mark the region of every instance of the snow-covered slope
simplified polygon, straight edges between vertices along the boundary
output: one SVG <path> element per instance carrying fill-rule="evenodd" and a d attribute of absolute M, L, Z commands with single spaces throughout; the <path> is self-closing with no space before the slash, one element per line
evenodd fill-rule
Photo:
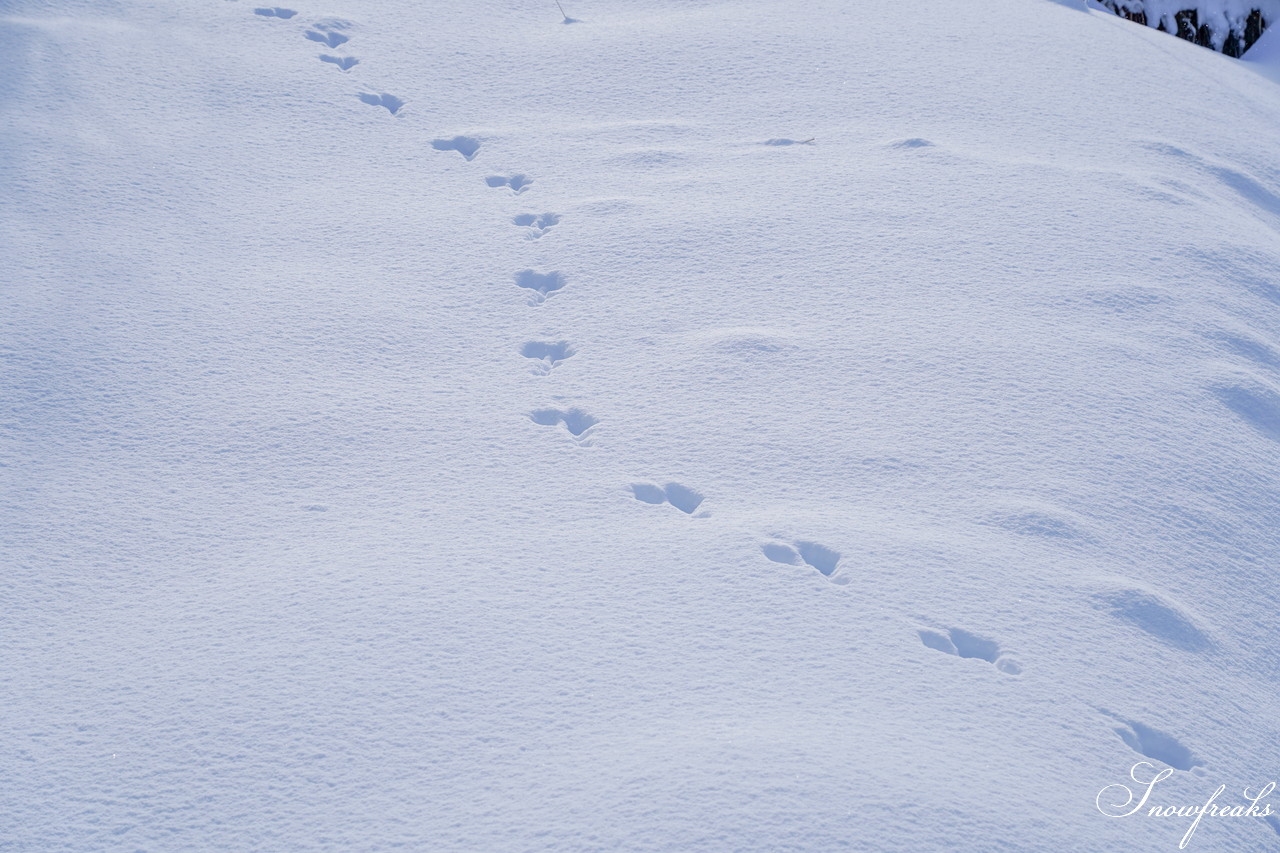
<path fill-rule="evenodd" d="M 1083 7 L 1037 0 L 870 2 L 746 0 L 569 0 L 565 24 L 552 3 L 329 0 L 276 12 L 241 0 L 8 0 L 0 5 L 5 459 L 0 811 L 7 843 L 20 850 L 1175 850 L 1190 818 L 1105 817 L 1094 799 L 1141 760 L 1176 767 L 1153 801 L 1188 806 L 1277 778 L 1280 591 L 1280 86 L 1258 68 Z M 1205 818 L 1192 850 L 1274 850 L 1280 820 Z"/>

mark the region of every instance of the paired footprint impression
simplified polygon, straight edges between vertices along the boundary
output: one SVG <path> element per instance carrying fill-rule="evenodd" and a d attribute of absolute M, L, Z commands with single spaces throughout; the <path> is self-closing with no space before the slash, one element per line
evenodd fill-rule
<path fill-rule="evenodd" d="M 473 160 L 480 148 L 480 140 L 464 136 L 456 136 L 451 139 L 437 139 L 431 142 L 433 149 L 440 151 L 455 151 L 462 155 L 467 162 Z"/>
<path fill-rule="evenodd" d="M 547 375 L 558 364 L 574 355 L 575 351 L 569 342 L 563 340 L 554 342 L 530 341 L 524 344 L 520 351 L 522 356 L 535 360 L 534 373 L 538 375 Z"/>
<path fill-rule="evenodd" d="M 529 305 L 540 305 L 552 294 L 564 288 L 566 284 L 564 276 L 559 271 L 553 271 L 546 273 L 540 273 L 530 269 L 517 272 L 514 278 L 516 285 L 530 291 Z"/>
<path fill-rule="evenodd" d="M 351 39 L 338 30 L 346 28 L 335 24 L 316 24 L 313 29 L 308 30 L 304 33 L 305 39 L 325 45 L 330 48 L 337 48 Z"/>
<path fill-rule="evenodd" d="M 523 174 L 515 174 L 508 176 L 499 176 L 501 175 L 490 176 L 485 179 L 486 183 L 489 187 L 496 188 L 506 187 L 512 190 L 513 194 L 520 194 L 526 191 L 533 182 L 533 179 Z"/>
<path fill-rule="evenodd" d="M 586 438 L 590 430 L 599 423 L 598 419 L 577 408 L 572 408 L 565 410 L 549 408 L 530 411 L 529 418 L 536 424 L 553 427 L 562 425 L 574 439 L 580 441 Z"/>
<path fill-rule="evenodd" d="M 921 640 L 926 647 L 963 658 L 982 660 L 995 665 L 997 670 L 1010 675 L 1016 675 L 1022 672 L 1021 666 L 1003 652 L 995 641 L 979 636 L 958 628 L 952 628 L 945 631 L 922 629 L 918 632 Z"/>
<path fill-rule="evenodd" d="M 383 107 L 387 109 L 394 116 L 405 105 L 405 101 L 393 95 L 385 93 L 378 94 L 362 93 L 357 96 L 361 101 L 372 106 Z"/>
<path fill-rule="evenodd" d="M 528 235 L 529 239 L 539 239 L 551 228 L 559 223 L 561 219 L 560 214 L 550 213 L 537 214 L 528 213 L 515 216 L 512 220 L 513 225 L 530 229 Z"/>
<path fill-rule="evenodd" d="M 360 60 L 356 59 L 355 56 L 331 56 L 328 54 L 320 54 L 320 62 L 336 64 L 339 70 L 350 70 L 360 64 Z"/>
<path fill-rule="evenodd" d="M 359 59 L 350 56 L 342 57 L 325 54 L 321 54 L 319 57 L 322 62 L 333 64 L 341 71 L 348 71 L 359 63 Z"/>
<path fill-rule="evenodd" d="M 703 494 L 674 482 L 662 486 L 646 483 L 632 484 L 630 488 L 634 497 L 641 502 L 655 505 L 668 504 L 689 515 L 693 515 L 704 500 Z M 707 513 L 703 512 L 697 517 L 706 517 Z"/>
<path fill-rule="evenodd" d="M 838 585 L 849 584 L 849 577 L 839 572 L 842 556 L 841 554 L 820 544 L 808 541 L 791 542 L 774 542 L 763 544 L 762 549 L 765 556 L 774 562 L 789 565 L 806 565 L 816 570 L 829 580 Z"/>

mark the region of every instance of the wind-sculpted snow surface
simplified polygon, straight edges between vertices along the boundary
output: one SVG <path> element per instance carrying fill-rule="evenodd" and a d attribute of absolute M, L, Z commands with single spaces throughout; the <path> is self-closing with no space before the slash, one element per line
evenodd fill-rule
<path fill-rule="evenodd" d="M 1280 768 L 1276 689 L 1280 661 L 1280 77 L 1274 28 L 1239 62 L 1126 23 L 1093 5 L 1043 0 L 918 0 L 895 14 L 836 0 L 488 3 L 347 0 L 340 10 L 208 0 L 12 0 L 0 6 L 0 278 L 3 300 L 0 538 L 4 548 L 2 844 L 17 850 L 864 851 L 1175 851 L 1190 820 L 1099 811 L 1118 791 L 1169 770 L 1152 793 L 1162 810 L 1260 790 Z M 1204 818 L 1190 850 L 1274 850 L 1280 801 L 1274 814 Z"/>

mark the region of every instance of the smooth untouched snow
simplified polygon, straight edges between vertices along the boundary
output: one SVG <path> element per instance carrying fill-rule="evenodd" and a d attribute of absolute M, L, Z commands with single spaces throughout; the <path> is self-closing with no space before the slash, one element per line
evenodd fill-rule
<path fill-rule="evenodd" d="M 554 3 L 385 1 L 258 7 L 245 0 L 9 0 L 0 4 L 0 281 L 4 281 L 3 591 L 0 824 L 14 850 L 779 850 L 988 851 L 1175 850 L 1191 819 L 1103 816 L 1094 800 L 1140 760 L 1173 770 L 1152 801 L 1187 807 L 1277 779 L 1280 658 L 1280 99 L 1270 31 L 1243 63 L 1099 11 L 1041 0 L 786 3 L 775 0 L 576 0 Z M 1274 850 L 1280 818 L 1205 818 L 1188 850 Z"/>

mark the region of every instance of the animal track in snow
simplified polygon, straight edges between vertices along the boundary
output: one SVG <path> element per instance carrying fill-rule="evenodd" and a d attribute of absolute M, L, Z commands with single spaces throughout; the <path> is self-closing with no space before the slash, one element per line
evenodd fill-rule
<path fill-rule="evenodd" d="M 551 409 L 540 409 L 532 412 L 528 415 L 534 423 L 545 426 L 554 426 L 562 424 L 575 439 L 581 440 L 592 427 L 599 423 L 598 419 L 577 408 L 572 408 L 567 410 Z"/>
<path fill-rule="evenodd" d="M 395 96 L 386 93 L 378 94 L 373 94 L 363 93 L 358 96 L 362 102 L 374 106 L 384 107 L 394 116 L 405 105 L 405 101 Z"/>
<path fill-rule="evenodd" d="M 1203 762 L 1198 759 L 1173 736 L 1135 721 L 1126 719 L 1104 709 L 1098 710 L 1121 725 L 1113 730 L 1130 748 L 1146 757 L 1162 762 L 1178 770 L 1188 771 L 1197 766 L 1203 766 Z"/>
<path fill-rule="evenodd" d="M 811 138 L 804 140 L 796 140 L 788 138 L 775 138 L 764 141 L 762 144 L 768 146 L 781 147 L 795 145 L 811 145 L 815 143 L 815 138 Z"/>
<path fill-rule="evenodd" d="M 842 585 L 849 583 L 849 577 L 837 573 L 842 557 L 838 552 L 816 543 L 807 541 L 799 541 L 790 544 L 779 542 L 768 543 L 762 546 L 762 551 L 767 558 L 778 563 L 794 565 L 806 564 L 815 569 L 834 583 Z"/>
<path fill-rule="evenodd" d="M 358 64 L 360 60 L 352 56 L 343 57 L 321 54 L 319 57 L 321 61 L 335 65 L 342 71 L 346 71 Z"/>
<path fill-rule="evenodd" d="M 537 239 L 544 235 L 546 231 L 559 223 L 561 218 L 560 214 L 550 213 L 537 214 L 528 213 L 515 216 L 512 220 L 513 224 L 522 227 L 530 228 L 529 239 Z"/>
<path fill-rule="evenodd" d="M 539 360 L 534 369 L 535 374 L 546 375 L 559 363 L 575 354 L 575 351 L 567 341 L 549 342 L 529 341 L 522 346 L 521 353 L 524 357 Z"/>
<path fill-rule="evenodd" d="M 1020 665 L 1003 653 L 996 642 L 957 628 L 951 628 L 946 633 L 922 628 L 918 633 L 923 644 L 929 648 L 963 658 L 975 658 L 994 664 L 999 671 L 1015 676 L 1022 671 Z"/>
<path fill-rule="evenodd" d="M 656 505 L 664 503 L 668 503 L 686 514 L 692 515 L 702 503 L 705 498 L 700 493 L 676 483 L 669 483 L 664 487 L 646 483 L 635 483 L 630 487 L 635 498 L 643 502 Z M 708 513 L 700 513 L 698 517 L 705 517 Z"/>
<path fill-rule="evenodd" d="M 440 151 L 457 151 L 468 161 L 472 160 L 476 155 L 480 147 L 480 142 L 474 138 L 462 136 L 456 136 L 451 139 L 436 139 L 431 143 L 433 148 Z"/>
<path fill-rule="evenodd" d="M 257 15 L 267 17 L 274 17 L 282 19 L 289 19 L 295 16 L 297 12 L 293 10 L 279 7 L 273 7 L 269 8 L 255 8 L 253 12 Z"/>
<path fill-rule="evenodd" d="M 563 288 L 566 283 L 562 274 L 557 271 L 545 273 L 540 273 L 527 269 L 515 274 L 515 282 L 517 286 L 533 291 L 530 297 L 530 305 L 542 304 L 550 294 Z"/>
<path fill-rule="evenodd" d="M 305 37 L 312 41 L 324 44 L 330 48 L 336 48 L 350 40 L 349 37 L 333 30 L 323 30 L 313 29 L 305 32 Z"/>
<path fill-rule="evenodd" d="M 487 185 L 494 188 L 504 187 L 509 187 L 516 195 L 524 192 L 534 180 L 522 174 L 515 174 L 510 176 L 490 176 L 485 179 Z"/>

